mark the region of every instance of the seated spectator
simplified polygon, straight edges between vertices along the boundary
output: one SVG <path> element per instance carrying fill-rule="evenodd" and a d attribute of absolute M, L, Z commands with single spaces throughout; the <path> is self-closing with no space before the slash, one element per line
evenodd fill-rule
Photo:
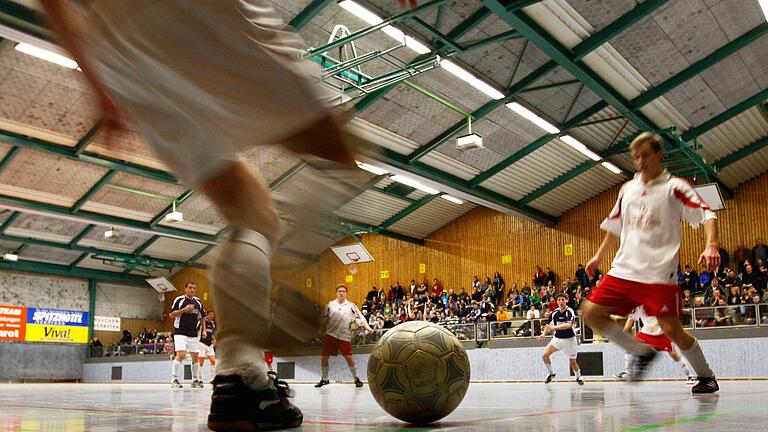
<path fill-rule="evenodd" d="M 530 296 L 530 295 L 532 291 L 531 287 L 526 283 L 528 282 L 523 282 L 523 285 L 520 291 L 523 294 Z"/>
<path fill-rule="evenodd" d="M 704 308 L 703 298 L 699 296 L 694 298 L 694 311 L 695 321 L 696 327 L 711 327 L 713 324 L 713 316 L 712 309 Z"/>
<path fill-rule="evenodd" d="M 103 345 L 100 340 L 96 337 L 94 337 L 91 342 L 89 346 L 91 355 L 91 357 L 99 357 L 103 356 Z"/>
<path fill-rule="evenodd" d="M 133 338 L 130 331 L 126 329 L 125 328 L 122 332 L 122 337 L 119 342 L 122 344 L 124 344 L 128 345 L 132 343 Z"/>
<path fill-rule="evenodd" d="M 693 307 L 694 300 L 691 294 L 690 290 L 683 291 L 682 307 L 685 309 L 689 309 Z"/>
<path fill-rule="evenodd" d="M 725 302 L 725 297 L 722 292 L 718 289 L 715 289 L 715 290 L 711 292 L 711 296 L 709 297 L 705 297 L 705 301 L 704 302 L 705 306 L 716 306 L 719 304 L 719 300 L 724 300 Z"/>
<path fill-rule="evenodd" d="M 706 264 L 702 264 L 701 270 L 699 274 L 699 278 L 698 282 L 700 287 L 704 287 L 708 285 L 712 279 L 712 273 L 708 272 L 707 269 Z"/>
<path fill-rule="evenodd" d="M 378 291 L 376 287 L 374 286 L 373 286 L 366 296 L 366 301 L 372 302 L 378 295 Z"/>
<path fill-rule="evenodd" d="M 500 306 L 499 311 L 496 317 L 499 322 L 500 333 L 507 335 L 507 327 L 510 323 L 506 322 L 510 320 L 510 316 L 508 314 L 505 306 Z"/>
<path fill-rule="evenodd" d="M 484 294 L 480 303 L 480 309 L 482 314 L 487 314 L 490 312 L 495 310 L 495 307 L 488 294 Z"/>
<path fill-rule="evenodd" d="M 445 320 L 445 325 L 448 330 L 452 332 L 454 332 L 454 331 L 456 327 L 459 323 L 459 319 L 456 315 L 455 311 L 453 310 L 449 310 L 448 315 Z"/>
<path fill-rule="evenodd" d="M 717 306 L 722 306 L 715 309 L 714 314 L 714 326 L 732 326 L 734 323 L 734 313 L 733 308 L 726 307 L 727 304 L 724 298 L 720 298 L 717 303 Z"/>
<path fill-rule="evenodd" d="M 585 269 L 583 265 L 582 264 L 578 264 L 577 269 L 575 273 L 575 279 L 576 279 L 575 283 L 579 283 L 583 286 L 588 286 L 589 284 L 589 278 Z"/>
<path fill-rule="evenodd" d="M 724 286 L 720 285 L 720 281 L 716 278 L 711 280 L 710 285 L 707 285 L 704 293 L 705 299 L 711 299 L 714 295 L 714 291 L 719 291 L 722 298 L 727 298 L 727 292 Z"/>
<path fill-rule="evenodd" d="M 479 287 L 473 287 L 472 295 L 471 296 L 471 300 L 475 302 L 479 302 L 482 301 L 482 297 L 483 295 Z"/>
<path fill-rule="evenodd" d="M 542 305 L 538 290 L 532 290 L 532 291 L 531 295 L 529 299 L 532 306 L 534 306 L 539 309 L 541 309 Z"/>
<path fill-rule="evenodd" d="M 482 287 L 478 276 L 473 276 L 473 278 L 471 283 L 471 287 L 473 290 L 473 294 L 475 289 L 480 292 L 482 291 Z"/>
<path fill-rule="evenodd" d="M 741 295 L 740 291 L 738 287 L 733 286 L 732 288 L 731 286 L 730 292 L 728 296 L 727 303 L 730 305 L 738 305 L 743 304 Z"/>
<path fill-rule="evenodd" d="M 526 316 L 526 321 L 522 323 L 520 327 L 515 331 L 515 336 L 520 336 L 521 334 L 524 336 L 531 336 L 531 329 L 533 329 L 533 334 L 534 336 L 538 334 L 538 330 L 540 327 L 540 322 L 538 321 L 540 317 L 540 312 L 536 306 L 532 304 L 529 309 Z"/>
<path fill-rule="evenodd" d="M 523 316 L 523 311 L 527 309 L 523 305 L 523 294 L 518 294 L 512 298 L 507 304 L 507 308 L 510 310 L 512 317 Z"/>
<path fill-rule="evenodd" d="M 469 295 L 466 291 L 464 287 L 463 286 L 460 290 L 460 292 L 458 295 L 458 299 L 465 302 L 466 303 L 470 300 L 470 296 Z"/>
<path fill-rule="evenodd" d="M 754 288 L 757 277 L 757 275 L 750 261 L 746 261 L 744 264 L 745 271 L 741 274 L 742 289 L 747 288 Z"/>

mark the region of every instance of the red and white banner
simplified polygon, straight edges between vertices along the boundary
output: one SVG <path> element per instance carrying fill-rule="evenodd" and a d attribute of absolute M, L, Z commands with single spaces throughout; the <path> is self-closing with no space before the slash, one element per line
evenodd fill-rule
<path fill-rule="evenodd" d="M 0 341 L 25 341 L 25 335 L 27 316 L 27 307 L 16 306 L 0 305 Z"/>

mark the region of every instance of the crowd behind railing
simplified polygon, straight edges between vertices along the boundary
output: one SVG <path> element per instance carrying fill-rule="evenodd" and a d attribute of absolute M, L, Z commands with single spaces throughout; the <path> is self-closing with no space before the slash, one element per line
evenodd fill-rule
<path fill-rule="evenodd" d="M 591 279 L 583 266 L 579 263 L 573 278 L 567 277 L 557 286 L 558 277 L 550 267 L 535 266 L 531 280 L 507 285 L 500 272 L 494 272 L 493 277 L 472 277 L 468 288 L 445 288 L 437 277 L 429 284 L 426 279 L 419 283 L 412 279 L 406 287 L 396 282 L 387 289 L 374 287 L 368 292 L 359 308 L 375 332 L 371 335 L 355 334 L 354 341 L 359 344 L 374 343 L 383 333 L 401 323 L 414 320 L 427 320 L 444 326 L 455 333 L 460 340 L 483 340 L 506 337 L 535 337 L 557 307 L 556 298 L 561 293 L 567 296 L 567 305 L 580 316 L 582 303 L 603 277 L 599 270 Z M 747 249 L 740 242 L 732 254 L 721 248 L 722 266 L 712 273 L 703 268 L 698 272 L 688 265 L 678 271 L 678 283 L 681 293 L 683 311 L 682 322 L 689 328 L 768 326 L 768 269 L 766 265 L 768 247 L 759 238 L 755 247 Z M 145 330 L 134 339 L 126 329 L 121 340 L 106 347 L 96 346 L 91 349 L 94 356 L 113 356 L 143 354 L 169 354 L 173 352 L 171 335 Z M 580 337 L 584 343 L 594 340 L 593 331 L 579 320 Z"/>

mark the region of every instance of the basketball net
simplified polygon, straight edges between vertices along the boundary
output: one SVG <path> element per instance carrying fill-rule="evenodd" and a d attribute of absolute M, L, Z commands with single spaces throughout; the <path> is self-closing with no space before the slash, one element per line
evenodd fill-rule
<path fill-rule="evenodd" d="M 165 300 L 165 293 L 161 292 L 159 294 L 158 292 L 157 298 L 159 302 L 164 302 Z"/>
<path fill-rule="evenodd" d="M 356 274 L 358 271 L 357 266 L 357 262 L 360 260 L 356 258 L 352 258 L 352 262 L 346 266 L 350 274 Z"/>

